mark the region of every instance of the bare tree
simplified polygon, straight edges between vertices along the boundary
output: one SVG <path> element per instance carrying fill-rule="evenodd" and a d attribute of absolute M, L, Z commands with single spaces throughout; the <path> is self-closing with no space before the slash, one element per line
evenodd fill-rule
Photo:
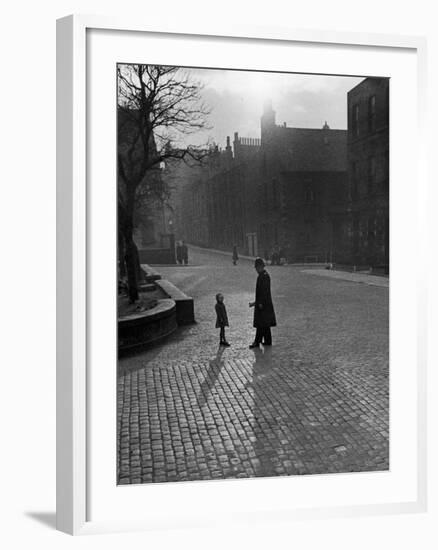
<path fill-rule="evenodd" d="M 202 85 L 191 78 L 188 71 L 175 67 L 152 65 L 132 64 L 118 66 L 118 190 L 119 242 L 124 248 L 124 257 L 128 281 L 130 302 L 138 300 L 138 278 L 139 270 L 138 251 L 133 239 L 135 208 L 146 208 L 155 201 L 168 199 L 168 191 L 161 175 L 161 170 L 165 163 L 171 159 L 200 161 L 205 153 L 205 148 L 183 145 L 187 139 L 187 135 L 206 128 L 208 110 L 202 101 L 201 94 Z"/>

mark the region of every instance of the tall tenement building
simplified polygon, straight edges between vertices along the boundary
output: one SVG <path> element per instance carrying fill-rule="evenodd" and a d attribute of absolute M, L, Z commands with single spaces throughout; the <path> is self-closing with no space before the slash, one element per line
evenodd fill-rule
<path fill-rule="evenodd" d="M 350 199 L 351 263 L 357 265 L 371 266 L 376 269 L 380 268 L 388 272 L 389 268 L 389 78 L 367 78 L 348 93 L 348 164 Z"/>

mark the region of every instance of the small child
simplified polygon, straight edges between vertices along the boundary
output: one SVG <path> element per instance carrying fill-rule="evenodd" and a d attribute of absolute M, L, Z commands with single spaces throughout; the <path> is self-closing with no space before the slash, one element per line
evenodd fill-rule
<path fill-rule="evenodd" d="M 224 302 L 224 296 L 219 292 L 216 296 L 216 300 L 215 309 L 217 317 L 216 320 L 216 328 L 220 328 L 220 345 L 223 346 L 228 347 L 231 345 L 226 341 L 225 334 L 225 327 L 229 327 L 227 314 Z"/>

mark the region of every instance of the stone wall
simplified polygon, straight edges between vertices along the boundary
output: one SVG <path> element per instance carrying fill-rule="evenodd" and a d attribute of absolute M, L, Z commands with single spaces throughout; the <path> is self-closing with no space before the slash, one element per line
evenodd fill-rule
<path fill-rule="evenodd" d="M 174 249 L 166 248 L 148 248 L 146 249 L 139 249 L 139 254 L 140 264 L 175 264 L 176 262 L 175 253 Z"/>

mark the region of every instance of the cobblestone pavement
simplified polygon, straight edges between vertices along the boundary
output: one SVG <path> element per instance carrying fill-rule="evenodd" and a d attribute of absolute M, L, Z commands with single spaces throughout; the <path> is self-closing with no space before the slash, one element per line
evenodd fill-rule
<path fill-rule="evenodd" d="M 273 331 L 273 348 L 249 350 L 247 345 L 253 340 L 252 314 L 247 304 L 253 297 L 256 275 L 251 263 L 244 260 L 234 267 L 230 258 L 204 251 L 191 251 L 189 267 L 159 267 L 161 274 L 195 298 L 196 324 L 179 330 L 165 342 L 140 354 L 119 360 L 118 387 L 118 480 L 119 484 L 263 476 L 382 470 L 389 467 L 388 394 L 388 288 L 355 283 L 350 280 L 315 276 L 296 266 L 269 266 L 278 325 Z M 226 349 L 218 348 L 218 331 L 215 327 L 214 294 L 224 292 L 230 325 L 227 336 L 232 346 Z"/>

